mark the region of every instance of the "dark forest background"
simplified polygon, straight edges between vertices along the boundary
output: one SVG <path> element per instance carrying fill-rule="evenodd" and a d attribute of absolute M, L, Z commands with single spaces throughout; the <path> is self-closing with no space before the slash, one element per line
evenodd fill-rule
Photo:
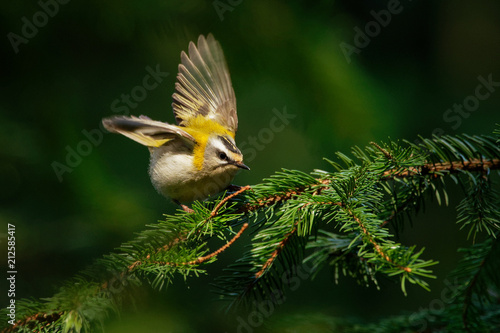
<path fill-rule="evenodd" d="M 16 225 L 17 298 L 51 296 L 64 281 L 150 224 L 175 211 L 176 206 L 156 193 L 147 177 L 148 150 L 130 140 L 103 132 L 100 119 L 117 113 L 144 114 L 156 120 L 174 122 L 170 104 L 181 51 L 203 34 L 213 33 L 225 52 L 238 103 L 239 127 L 237 141 L 252 172 L 241 172 L 234 181 L 240 185 L 255 184 L 282 168 L 308 171 L 332 168 L 322 158 L 333 158 L 336 151 L 348 153 L 351 146 L 399 138 L 413 141 L 436 134 L 490 134 L 499 120 L 500 90 L 500 3 L 493 1 L 290 1 L 151 1 L 19 1 L 1 3 L 0 146 L 0 204 L 1 268 L 6 261 L 5 237 L 8 223 Z M 470 245 L 466 231 L 459 231 L 455 223 L 457 199 L 451 194 L 449 208 L 431 201 L 422 214 L 397 235 L 402 243 L 426 248 L 426 257 L 441 261 L 434 269 L 439 278 L 431 281 L 431 293 L 414 286 L 405 298 L 396 282 L 382 279 L 380 289 L 360 287 L 344 276 L 336 286 L 329 271 L 300 284 L 258 329 L 278 331 L 291 325 L 297 330 L 321 331 L 321 323 L 329 317 L 359 317 L 368 320 L 387 315 L 434 308 L 447 287 L 445 277 L 458 261 L 457 247 Z M 154 332 L 237 331 L 239 315 L 225 316 L 210 287 L 213 278 L 241 254 L 236 243 L 200 278 L 177 281 L 159 294 L 144 286 L 137 294 L 136 304 L 127 304 L 123 314 L 105 323 L 106 332 Z M 294 115 L 276 131 L 268 131 L 277 111 Z M 152 71 L 160 71 L 155 89 L 145 90 L 143 80 Z M 0 294 L 8 289 L 2 278 Z"/>

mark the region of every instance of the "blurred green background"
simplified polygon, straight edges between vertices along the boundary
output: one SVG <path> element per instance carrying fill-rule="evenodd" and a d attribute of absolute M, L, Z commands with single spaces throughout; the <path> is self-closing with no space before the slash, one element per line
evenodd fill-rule
<path fill-rule="evenodd" d="M 461 114 L 452 112 L 454 104 L 473 103 L 480 76 L 500 83 L 500 3 L 493 1 L 264 1 L 223 0 L 149 1 L 28 1 L 2 2 L 1 6 L 0 147 L 0 218 L 4 237 L 9 223 L 16 225 L 17 284 L 16 298 L 51 296 L 66 279 L 151 224 L 177 208 L 154 191 L 147 174 L 148 150 L 122 136 L 105 134 L 100 127 L 101 118 L 116 114 L 117 106 L 133 115 L 145 114 L 154 119 L 173 123 L 171 104 L 180 52 L 201 34 L 213 33 L 224 49 L 237 98 L 240 127 L 236 138 L 252 171 L 238 174 L 235 184 L 256 184 L 282 167 L 310 172 L 315 168 L 330 169 L 323 157 L 334 158 L 335 151 L 349 152 L 350 146 L 391 139 L 416 140 L 418 135 L 445 134 L 490 134 L 499 120 L 500 92 L 491 87 L 490 94 Z M 440 278 L 431 282 L 432 293 L 413 287 L 404 298 L 397 283 L 382 279 L 380 289 L 360 287 L 345 277 L 336 286 L 326 270 L 313 281 L 301 281 L 299 289 L 288 292 L 286 302 L 251 330 L 285 332 L 328 331 L 331 327 L 328 317 L 361 317 L 367 321 L 377 316 L 437 308 L 445 288 L 444 277 L 457 262 L 456 247 L 467 245 L 466 232 L 456 230 L 454 208 L 461 197 L 452 195 L 449 208 L 434 204 L 397 238 L 406 245 L 426 246 L 426 257 L 442 262 L 435 270 Z M 237 259 L 242 249 L 235 246 L 209 268 L 207 277 L 179 281 L 160 294 L 143 288 L 135 306 L 127 305 L 124 314 L 105 323 L 106 332 L 245 332 L 240 319 L 248 322 L 248 313 L 228 316 L 221 312 L 209 285 L 225 266 Z M 274 108 L 295 116 L 282 130 L 268 135 Z M 148 67 L 165 72 L 155 90 L 140 90 Z M 120 96 L 135 93 L 136 103 L 127 106 Z M 2 244 L 0 261 L 5 268 L 7 246 Z M 0 294 L 8 289 L 3 278 Z"/>

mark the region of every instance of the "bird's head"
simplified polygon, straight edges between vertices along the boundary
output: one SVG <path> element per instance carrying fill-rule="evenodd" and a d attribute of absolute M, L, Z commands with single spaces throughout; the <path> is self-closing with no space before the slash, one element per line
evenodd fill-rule
<path fill-rule="evenodd" d="M 224 135 L 214 134 L 208 138 L 204 155 L 204 166 L 208 171 L 221 169 L 220 171 L 231 169 L 235 171 L 238 168 L 249 170 L 251 169 L 243 163 L 243 156 L 239 149 L 236 146 L 234 140 L 231 136 L 223 134 Z"/>

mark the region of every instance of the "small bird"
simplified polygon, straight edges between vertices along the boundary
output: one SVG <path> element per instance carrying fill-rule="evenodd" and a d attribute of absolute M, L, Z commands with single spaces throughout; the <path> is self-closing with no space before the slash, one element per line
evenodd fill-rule
<path fill-rule="evenodd" d="M 224 55 L 220 45 L 210 33 L 205 39 L 204 35 L 199 36 L 197 46 L 191 41 L 189 45 L 189 56 L 182 50 L 172 106 L 177 125 L 152 120 L 145 116 L 118 116 L 102 119 L 103 125 L 108 131 L 121 134 L 148 147 L 150 152 L 149 174 L 153 185 L 159 193 L 171 199 L 178 204 L 201 200 L 220 192 L 228 187 L 239 169 L 251 170 L 243 162 L 243 156 L 235 143 L 235 135 L 238 125 L 235 96 Z"/>

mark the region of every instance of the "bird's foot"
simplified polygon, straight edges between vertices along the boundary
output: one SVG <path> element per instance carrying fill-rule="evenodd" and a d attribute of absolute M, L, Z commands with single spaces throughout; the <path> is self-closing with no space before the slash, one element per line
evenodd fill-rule
<path fill-rule="evenodd" d="M 177 200 L 173 199 L 174 203 L 178 204 L 186 213 L 192 213 L 195 211 L 186 205 L 182 204 Z"/>
<path fill-rule="evenodd" d="M 194 213 L 194 210 L 187 206 L 188 205 L 181 204 L 181 208 L 187 213 Z"/>
<path fill-rule="evenodd" d="M 233 193 L 231 192 L 236 192 L 240 190 L 241 188 L 242 190 L 242 186 L 237 185 L 233 184 L 229 184 L 231 185 L 228 185 L 226 189 L 227 191 Z"/>

